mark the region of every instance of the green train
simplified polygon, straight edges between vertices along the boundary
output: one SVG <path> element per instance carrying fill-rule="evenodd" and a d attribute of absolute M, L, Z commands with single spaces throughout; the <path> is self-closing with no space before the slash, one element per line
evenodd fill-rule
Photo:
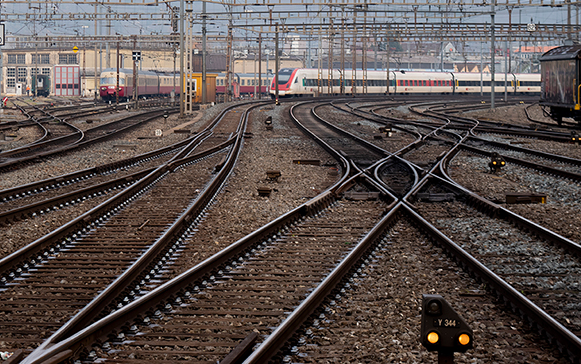
<path fill-rule="evenodd" d="M 32 82 L 31 94 L 33 95 L 42 96 L 49 96 L 50 92 L 50 76 L 48 75 L 38 75 L 35 77 L 33 77 Z M 35 91 L 36 88 L 36 93 Z"/>

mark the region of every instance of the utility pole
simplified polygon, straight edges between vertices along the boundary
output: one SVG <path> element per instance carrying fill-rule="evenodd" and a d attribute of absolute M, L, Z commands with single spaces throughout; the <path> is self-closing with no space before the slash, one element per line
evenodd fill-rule
<path fill-rule="evenodd" d="M 345 51 L 345 18 L 344 9 L 343 7 L 342 12 L 343 12 L 341 30 L 342 28 L 341 35 L 341 50 L 340 65 L 341 69 L 340 82 L 340 94 L 343 95 L 345 94 L 345 59 L 344 55 Z"/>
<path fill-rule="evenodd" d="M 85 30 L 90 26 L 84 25 L 82 26 L 83 30 L 83 53 L 82 51 L 83 63 L 82 76 L 83 80 L 82 87 L 82 93 L 86 93 L 87 86 L 86 63 L 86 48 L 87 46 L 85 42 Z M 83 96 L 85 95 L 80 95 Z"/>
<path fill-rule="evenodd" d="M 133 51 L 134 49 L 133 56 L 133 94 L 135 105 L 135 110 L 139 109 L 138 102 L 138 84 L 139 86 L 138 80 L 137 63 L 138 61 L 135 55 L 136 43 L 136 36 L 133 36 Z"/>
<path fill-rule="evenodd" d="M 275 23 L 275 103 L 276 105 L 280 105 L 279 98 L 279 82 L 278 78 L 279 68 L 279 40 L 278 23 Z"/>
<path fill-rule="evenodd" d="M 367 87 L 367 0 L 364 0 L 363 10 L 364 14 L 362 46 L 362 92 L 365 96 L 368 90 Z"/>
<path fill-rule="evenodd" d="M 180 0 L 180 118 L 184 118 L 185 97 L 184 72 L 184 52 L 185 48 L 184 33 L 184 0 Z"/>
<path fill-rule="evenodd" d="M 386 71 L 387 91 L 387 95 L 391 94 L 390 93 L 390 79 L 389 75 L 390 69 L 390 59 L 389 61 L 390 53 L 390 40 L 389 31 L 387 32 L 386 47 Z"/>
<path fill-rule="evenodd" d="M 334 39 L 333 28 L 333 22 L 331 16 L 330 19 L 329 31 L 328 58 L 328 91 L 329 95 L 333 94 L 334 79 L 333 74 L 333 65 L 334 61 L 333 52 Z"/>
<path fill-rule="evenodd" d="M 98 95 L 97 89 L 98 90 L 99 88 L 98 75 L 97 68 L 98 58 L 97 52 L 98 48 L 97 46 L 97 42 L 95 42 L 94 49 L 94 99 L 96 103 Z M 98 34 L 98 5 L 96 2 L 95 7 L 95 37 L 97 40 Z"/>
<path fill-rule="evenodd" d="M 232 56 L 231 51 L 232 53 L 232 24 L 230 18 L 230 22 L 228 28 L 227 52 L 226 71 L 226 85 L 225 92 L 226 102 L 232 101 L 232 94 L 231 89 L 232 77 L 231 62 Z"/>
<path fill-rule="evenodd" d="M 116 86 L 115 90 L 116 100 L 116 105 L 120 104 L 119 103 L 119 92 L 120 88 L 119 87 L 119 83 L 120 59 L 120 43 L 121 42 L 117 41 L 116 64 L 116 69 L 117 73 L 116 74 Z"/>
<path fill-rule="evenodd" d="M 259 67 L 258 73 L 259 71 L 258 78 L 259 90 L 259 94 L 258 98 L 262 100 L 262 68 L 261 64 L 262 60 L 262 56 L 261 47 L 262 47 L 261 42 L 261 33 L 259 33 L 258 48 L 258 69 Z"/>
<path fill-rule="evenodd" d="M 356 66 L 357 62 L 356 51 L 357 25 L 356 21 L 357 17 L 357 11 L 355 7 L 354 9 L 353 26 L 353 58 L 352 67 L 351 88 L 351 93 L 354 98 L 356 94 Z"/>
<path fill-rule="evenodd" d="M 38 37 L 36 31 L 36 7 L 35 9 L 35 13 L 34 18 L 35 16 L 34 26 L 35 48 L 35 68 L 33 74 L 34 95 L 35 99 L 38 95 L 38 42 Z M 39 6 L 39 10 L 40 12 L 40 8 Z"/>
<path fill-rule="evenodd" d="M 207 83 L 206 62 L 206 36 L 207 31 L 206 26 L 206 1 L 202 1 L 202 100 L 202 104 L 207 104 Z"/>
<path fill-rule="evenodd" d="M 492 0 L 491 5 L 491 109 L 495 109 L 495 1 L 497 0 Z"/>

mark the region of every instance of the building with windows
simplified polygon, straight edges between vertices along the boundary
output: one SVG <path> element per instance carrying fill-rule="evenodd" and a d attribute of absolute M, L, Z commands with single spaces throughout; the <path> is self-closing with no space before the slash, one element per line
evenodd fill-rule
<path fill-rule="evenodd" d="M 117 50 L 97 49 L 97 55 L 95 59 L 95 48 L 73 50 L 60 48 L 42 47 L 37 48 L 26 48 L 2 49 L 0 64 L 1 68 L 0 87 L 0 95 L 25 95 L 27 88 L 32 89 L 34 73 L 49 75 L 51 80 L 51 95 L 60 96 L 80 96 L 91 97 L 99 85 L 99 75 L 104 69 L 117 67 Z M 175 54 L 171 49 L 154 50 L 150 49 L 141 49 L 142 58 L 138 66 L 140 70 L 151 70 L 161 72 L 179 72 L 179 53 Z M 254 54 L 233 60 L 232 73 L 251 73 L 258 72 L 258 58 L 254 59 Z M 222 53 L 207 54 L 206 61 L 206 70 L 210 73 L 221 73 L 226 71 L 226 55 Z M 133 68 L 132 53 L 134 49 L 120 48 L 119 53 L 119 68 Z M 304 63 L 298 59 L 290 57 L 282 57 L 280 63 L 279 68 L 299 68 L 304 67 Z M 200 53 L 196 52 L 189 60 L 186 56 L 186 67 L 191 64 L 193 72 L 202 72 L 202 58 Z M 262 66 L 262 72 L 266 73 L 268 68 L 272 73 L 276 61 L 263 54 Z M 76 75 L 64 77 L 63 71 L 66 67 L 68 73 L 73 68 L 60 66 L 77 66 L 80 79 L 77 83 Z"/>

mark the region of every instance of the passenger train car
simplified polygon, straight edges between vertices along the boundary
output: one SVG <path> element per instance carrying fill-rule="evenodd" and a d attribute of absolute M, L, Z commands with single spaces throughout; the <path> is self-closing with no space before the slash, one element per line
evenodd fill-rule
<path fill-rule="evenodd" d="M 565 46 L 553 48 L 547 52 L 540 58 L 542 83 L 541 92 L 540 105 L 549 109 L 548 114 L 560 125 L 564 117 L 568 117 L 572 118 L 578 122 L 581 122 L 581 45 L 575 45 L 573 46 Z"/>
<path fill-rule="evenodd" d="M 429 72 L 403 71 L 390 71 L 388 75 L 386 71 L 368 70 L 365 81 L 366 94 L 424 94 L 431 93 L 454 94 L 459 93 L 464 94 L 481 93 L 481 73 Z M 318 69 L 299 69 L 286 68 L 279 71 L 278 83 L 280 97 L 303 96 L 315 96 L 319 94 L 341 94 L 341 82 L 344 81 L 343 94 L 361 94 L 365 93 L 362 70 L 345 70 L 344 77 L 339 70 L 333 70 L 330 78 L 328 70 L 319 71 Z M 540 94 L 540 74 L 515 74 L 509 73 L 507 79 L 506 86 L 507 92 L 521 94 Z M 495 92 L 500 93 L 505 91 L 505 73 L 497 73 L 495 77 Z M 491 93 L 491 74 L 482 74 L 482 92 Z M 273 79 L 270 88 L 270 93 L 273 98 L 275 94 L 275 80 Z M 388 77 L 389 75 L 389 90 L 388 87 Z"/>
<path fill-rule="evenodd" d="M 232 93 L 234 97 L 239 97 L 242 95 L 252 95 L 256 92 L 257 93 L 268 94 L 269 85 L 274 76 L 271 74 L 262 74 L 261 79 L 262 84 L 260 87 L 258 74 L 250 73 L 232 73 Z M 219 73 L 216 79 L 216 94 L 224 94 L 226 86 L 226 73 Z"/>
<path fill-rule="evenodd" d="M 139 97 L 146 97 L 165 96 L 170 95 L 174 87 L 174 74 L 165 74 L 148 71 L 138 71 L 138 93 Z M 100 79 L 100 95 L 103 100 L 116 100 L 115 90 L 117 83 L 117 69 L 110 68 L 102 71 Z M 127 69 L 119 69 L 119 99 L 129 99 L 133 97 L 133 70 Z M 175 94 L 180 95 L 180 78 L 177 74 L 175 77 Z"/>

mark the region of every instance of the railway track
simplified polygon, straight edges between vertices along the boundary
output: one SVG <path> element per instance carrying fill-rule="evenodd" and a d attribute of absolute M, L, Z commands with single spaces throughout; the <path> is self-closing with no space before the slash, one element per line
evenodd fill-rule
<path fill-rule="evenodd" d="M 159 254 L 176 251 L 166 246 L 168 230 L 179 229 L 184 223 L 184 211 L 199 214 L 209 197 L 200 198 L 200 194 L 211 195 L 216 191 L 209 191 L 208 181 L 215 180 L 213 173 L 222 156 L 216 153 L 229 148 L 232 142 L 226 143 L 220 138 L 212 143 L 207 141 L 209 134 L 205 136 L 207 150 L 200 152 L 183 151 L 173 163 L 167 163 L 154 171 L 127 190 L 54 232 L 0 261 L 5 273 L 3 297 L 13 297 L 3 305 L 6 320 L 1 325 L 4 338 L 15 348 L 23 349 L 26 354 L 40 344 L 72 317 L 82 322 L 89 323 L 92 317 L 98 317 L 108 305 L 117 306 L 107 301 L 113 300 L 134 280 L 150 280 L 147 267 Z M 222 130 L 229 130 L 231 134 L 238 134 L 240 130 L 240 113 L 231 113 L 235 116 L 222 120 Z M 78 314 L 89 304 L 96 306 L 92 313 Z M 34 320 L 35 316 L 44 316 L 43 322 Z M 152 206 L 165 206 L 162 212 Z M 28 294 L 34 292 L 36 300 Z M 72 301 L 77 303 L 70 305 L 65 304 Z M 51 311 L 51 316 L 42 314 Z M 158 269 L 152 264 L 151 270 Z"/>
<path fill-rule="evenodd" d="M 514 321 L 519 319 L 506 312 L 490 296 L 490 291 L 544 335 L 549 336 L 561 351 L 552 353 L 560 359 L 568 357 L 578 361 L 581 354 L 578 337 L 550 316 L 564 312 L 544 310 L 526 300 L 518 290 L 530 288 L 533 280 L 542 278 L 519 275 L 497 262 L 498 255 L 472 254 L 461 248 L 462 240 L 446 236 L 417 213 L 429 215 L 445 229 L 460 227 L 472 207 L 461 209 L 455 221 L 440 208 L 465 200 L 488 216 L 499 216 L 523 229 L 518 231 L 502 220 L 490 218 L 485 226 L 474 222 L 473 231 L 487 226 L 502 226 L 508 236 L 542 235 L 546 241 L 568 243 L 550 231 L 545 231 L 454 183 L 446 182 L 450 160 L 463 140 L 456 125 L 418 121 L 415 130 L 403 125 L 397 134 L 412 130 L 409 144 L 389 152 L 366 139 L 364 128 L 358 130 L 359 139 L 327 122 L 311 117 L 310 106 L 295 107 L 299 126 L 314 133 L 321 144 L 340 164 L 341 182 L 312 200 L 285 214 L 191 268 L 185 262 L 197 252 L 191 244 L 204 220 L 203 215 L 188 215 L 190 224 L 175 236 L 170 249 L 178 252 L 177 257 L 155 260 L 155 266 L 148 270 L 149 277 L 126 289 L 98 321 L 75 319 L 29 355 L 25 362 L 36 363 L 67 360 L 123 362 L 198 360 L 259 363 L 274 357 L 276 361 L 316 361 L 340 357 L 356 361 L 386 359 L 381 351 L 369 354 L 370 345 L 351 347 L 349 335 L 320 337 L 337 319 L 335 312 L 341 312 L 351 291 L 378 281 L 372 273 L 387 256 L 400 260 L 396 269 L 411 265 L 413 260 L 403 261 L 396 252 L 407 239 L 396 238 L 413 227 L 431 242 L 417 241 L 415 251 L 426 250 L 435 269 L 452 272 L 446 278 L 452 281 L 460 269 L 484 282 L 488 292 L 474 280 L 462 285 L 464 296 L 450 289 L 456 303 L 474 309 L 485 306 L 511 323 L 496 335 L 510 341 L 512 331 L 527 332 Z M 552 350 L 532 335 L 523 334 L 518 341 L 526 352 L 516 351 L 503 357 L 524 361 Z M 356 337 L 373 331 L 369 325 L 345 328 L 361 321 L 359 312 L 352 321 L 353 307 L 345 325 L 331 329 L 330 333 L 348 330 Z M 214 144 L 230 139 L 233 130 L 216 130 Z M 405 320 L 382 311 L 383 319 L 403 325 Z M 387 296 L 385 304 L 391 312 L 402 303 Z M 443 286 L 444 274 L 435 283 L 423 283 L 426 290 Z M 408 358 L 429 358 L 410 346 Z M 487 328 L 497 325 L 488 318 L 474 318 Z M 412 298 L 406 304 L 417 321 L 417 309 Z M 470 244 L 489 237 L 483 229 Z M 392 283 L 404 290 L 412 283 L 404 278 L 402 284 Z M 414 341 L 412 330 L 398 338 Z M 385 290 L 377 288 L 363 296 L 370 297 Z M 494 341 L 494 335 L 483 332 L 481 336 Z M 501 259 L 513 262 L 511 252 Z M 538 248 L 534 251 L 549 251 L 549 245 Z M 504 271 L 495 275 L 488 266 Z M 573 268 L 576 258 L 566 258 Z M 561 273 L 562 283 L 572 283 Z M 443 250 L 452 260 L 438 255 Z M 539 239 L 533 237 L 529 244 L 537 244 Z M 543 264 L 532 258 L 528 264 Z M 557 295 L 563 292 L 542 292 L 549 295 Z M 494 358 L 480 354 L 486 361 Z M 401 356 L 388 360 L 405 360 Z M 407 291 L 413 297 L 418 291 Z M 433 276 L 428 269 L 424 275 Z"/>
<path fill-rule="evenodd" d="M 45 141 L 39 141 L 25 146 L 0 153 L 0 170 L 14 169 L 15 166 L 33 162 L 39 158 L 69 151 L 76 148 L 86 147 L 97 142 L 105 140 L 114 137 L 145 123 L 163 116 L 168 112 L 165 110 L 154 110 L 126 117 L 83 131 L 75 127 L 73 133 L 66 133 L 59 137 L 50 139 Z M 49 124 L 60 129 L 62 125 L 69 125 L 66 127 L 71 127 L 68 123 L 60 122 L 50 122 Z M 44 135 L 49 135 L 52 133 L 47 130 Z"/>

